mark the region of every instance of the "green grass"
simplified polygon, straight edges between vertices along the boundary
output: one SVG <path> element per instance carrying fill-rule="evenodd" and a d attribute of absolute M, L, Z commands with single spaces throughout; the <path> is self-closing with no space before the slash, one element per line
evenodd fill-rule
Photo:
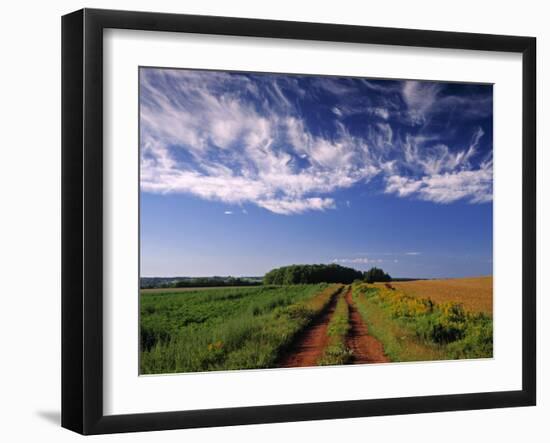
<path fill-rule="evenodd" d="M 277 287 L 258 287 L 203 290 L 178 293 L 142 293 L 140 306 L 141 346 L 140 372 L 146 374 L 261 368 L 273 367 L 281 353 L 290 343 L 295 335 L 303 328 L 324 308 L 341 285 L 318 284 Z"/>
<path fill-rule="evenodd" d="M 431 299 L 410 297 L 397 290 L 363 285 L 354 285 L 353 296 L 359 311 L 369 328 L 369 332 L 382 342 L 385 351 L 391 361 L 420 361 L 471 358 L 491 358 L 493 353 L 492 336 L 492 318 L 482 313 L 467 313 L 460 304 L 454 303 L 435 304 Z"/>
<path fill-rule="evenodd" d="M 327 332 L 328 338 L 328 344 L 323 355 L 319 361 L 319 365 L 343 365 L 350 361 L 352 354 L 351 350 L 346 345 L 346 337 L 350 329 L 349 316 L 349 307 L 345 299 L 346 288 L 340 292 L 334 313 L 329 323 Z"/>

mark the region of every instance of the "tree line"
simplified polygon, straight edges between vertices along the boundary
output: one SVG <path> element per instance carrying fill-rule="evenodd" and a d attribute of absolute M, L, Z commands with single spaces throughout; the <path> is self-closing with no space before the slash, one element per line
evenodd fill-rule
<path fill-rule="evenodd" d="M 346 267 L 336 264 L 315 264 L 313 265 L 293 265 L 281 267 L 271 270 L 265 275 L 263 280 L 264 284 L 273 285 L 307 284 L 326 283 L 338 283 L 349 284 L 357 280 L 361 280 L 369 282 L 384 282 L 392 280 L 390 275 L 378 268 L 372 268 L 366 272 L 362 272 L 352 268 Z"/>
<path fill-rule="evenodd" d="M 262 281 L 261 277 L 222 277 L 215 276 L 211 277 L 178 277 L 174 278 L 152 277 L 142 277 L 140 280 L 140 289 L 165 288 L 182 288 L 205 287 L 218 287 L 249 286 L 261 285 Z"/>

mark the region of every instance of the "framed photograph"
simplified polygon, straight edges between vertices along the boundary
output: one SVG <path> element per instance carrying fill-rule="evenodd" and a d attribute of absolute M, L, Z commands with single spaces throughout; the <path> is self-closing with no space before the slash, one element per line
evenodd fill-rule
<path fill-rule="evenodd" d="M 93 434 L 536 405 L 536 237 L 535 78 L 536 42 L 535 38 L 250 19 L 84 9 L 62 17 L 62 272 L 62 426 L 83 434 Z"/>

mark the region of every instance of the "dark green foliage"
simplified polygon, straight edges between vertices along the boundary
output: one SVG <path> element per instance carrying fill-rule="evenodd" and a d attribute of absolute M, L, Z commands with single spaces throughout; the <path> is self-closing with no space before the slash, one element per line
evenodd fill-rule
<path fill-rule="evenodd" d="M 336 283 L 349 284 L 363 276 L 361 272 L 351 268 L 345 267 L 335 264 L 318 264 L 314 265 L 293 265 L 277 268 L 270 271 L 264 276 L 264 284 L 269 285 L 315 284 L 320 283 Z"/>
<path fill-rule="evenodd" d="M 391 281 L 391 276 L 383 271 L 383 270 L 376 267 L 374 267 L 369 270 L 365 272 L 363 276 L 364 280 L 368 283 L 381 282 L 387 282 Z"/>
<path fill-rule="evenodd" d="M 183 288 L 206 287 L 223 287 L 252 286 L 261 285 L 262 281 L 260 277 L 227 277 L 214 276 L 210 277 L 176 277 L 172 278 L 158 277 L 142 277 L 140 280 L 140 289 L 167 288 Z"/>

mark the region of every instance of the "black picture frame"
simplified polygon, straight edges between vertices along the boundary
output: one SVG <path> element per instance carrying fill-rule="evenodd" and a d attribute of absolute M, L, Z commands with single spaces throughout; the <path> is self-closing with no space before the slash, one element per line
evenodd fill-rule
<path fill-rule="evenodd" d="M 525 406 L 536 405 L 536 38 L 417 30 L 205 16 L 84 9 L 63 16 L 62 21 L 62 426 L 82 434 L 95 434 L 342 418 Z M 103 87 L 103 30 L 109 28 L 325 41 L 522 53 L 523 79 L 522 115 L 523 199 L 522 342 L 522 390 L 493 392 L 297 404 L 289 404 L 122 415 L 103 415 L 103 302 L 102 298 L 103 240 L 102 178 L 103 174 Z"/>

